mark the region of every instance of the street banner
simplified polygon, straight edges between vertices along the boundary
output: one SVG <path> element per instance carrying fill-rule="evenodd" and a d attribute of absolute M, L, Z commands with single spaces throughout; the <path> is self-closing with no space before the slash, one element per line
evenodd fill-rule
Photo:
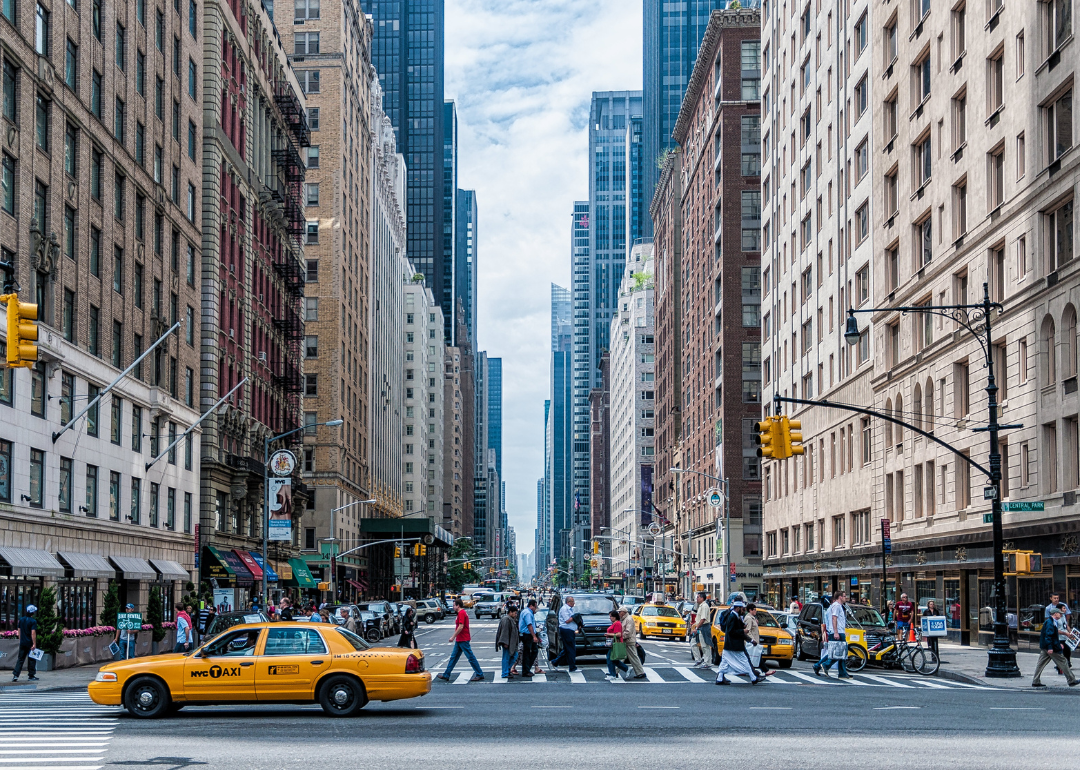
<path fill-rule="evenodd" d="M 292 515 L 291 476 L 282 478 L 272 478 L 268 479 L 269 489 L 269 519 L 268 540 L 292 542 Z"/>
<path fill-rule="evenodd" d="M 230 612 L 235 610 L 234 601 L 234 590 L 230 588 L 215 588 L 213 592 L 214 594 L 214 603 L 215 607 L 218 612 Z"/>

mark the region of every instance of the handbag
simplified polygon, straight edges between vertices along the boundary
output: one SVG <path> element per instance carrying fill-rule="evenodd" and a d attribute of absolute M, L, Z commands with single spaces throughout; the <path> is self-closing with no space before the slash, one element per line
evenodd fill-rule
<path fill-rule="evenodd" d="M 756 668 L 761 666 L 760 665 L 763 649 L 761 644 L 754 644 L 748 646 L 747 651 L 752 666 Z"/>
<path fill-rule="evenodd" d="M 617 640 L 612 642 L 610 655 L 610 659 L 616 661 L 624 661 L 627 657 L 627 650 L 626 643 L 622 641 Z"/>

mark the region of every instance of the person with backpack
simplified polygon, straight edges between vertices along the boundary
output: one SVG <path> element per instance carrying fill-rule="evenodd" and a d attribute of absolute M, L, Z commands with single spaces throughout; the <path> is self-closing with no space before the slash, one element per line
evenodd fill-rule
<path fill-rule="evenodd" d="M 1065 674 L 1069 687 L 1076 686 L 1080 681 L 1076 678 L 1063 654 L 1064 645 L 1060 639 L 1063 613 L 1060 608 L 1055 607 L 1050 610 L 1050 618 L 1044 621 L 1040 635 L 1040 655 L 1035 670 L 1031 687 L 1038 688 L 1046 688 L 1041 682 L 1041 674 L 1046 665 L 1052 660 L 1060 671 Z"/>
<path fill-rule="evenodd" d="M 638 653 L 637 636 L 637 621 L 624 605 L 618 609 L 619 617 L 622 624 L 622 639 L 626 645 L 627 659 L 634 673 L 634 677 L 624 676 L 625 679 L 632 679 L 639 680 L 647 678 Z"/>
<path fill-rule="evenodd" d="M 514 679 L 513 666 L 517 659 L 518 649 L 520 638 L 518 630 L 518 609 L 516 604 L 511 606 L 506 615 L 500 620 L 496 635 L 496 651 L 502 650 L 502 679 Z"/>
<path fill-rule="evenodd" d="M 38 622 L 34 616 L 38 610 L 35 605 L 31 604 L 26 607 L 24 614 L 20 619 L 18 627 L 19 639 L 19 651 L 13 671 L 12 683 L 18 681 L 24 661 L 27 665 L 29 681 L 39 681 L 36 672 L 37 659 L 30 654 L 36 647 Z"/>
<path fill-rule="evenodd" d="M 747 636 L 743 620 L 746 604 L 742 599 L 735 599 L 729 608 L 723 611 L 720 618 L 721 626 L 724 632 L 724 645 L 715 685 L 730 685 L 726 677 L 729 674 L 745 675 L 750 677 L 751 685 L 767 681 L 764 676 L 760 676 L 755 672 L 746 648 Z"/>
<path fill-rule="evenodd" d="M 624 675 L 630 670 L 624 661 L 627 654 L 626 644 L 622 640 L 622 624 L 620 620 L 618 611 L 613 610 L 608 614 L 611 622 L 604 635 L 610 640 L 610 646 L 607 653 L 607 674 L 604 679 L 613 682 L 617 680 L 616 668 L 622 671 Z"/>

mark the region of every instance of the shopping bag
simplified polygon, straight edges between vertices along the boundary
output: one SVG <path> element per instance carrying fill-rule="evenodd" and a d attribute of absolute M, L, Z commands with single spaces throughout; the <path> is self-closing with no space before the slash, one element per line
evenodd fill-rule
<path fill-rule="evenodd" d="M 1075 651 L 1080 644 L 1080 630 L 1076 629 L 1070 629 L 1060 633 L 1060 635 L 1071 651 Z"/>
<path fill-rule="evenodd" d="M 749 656 L 752 666 L 756 668 L 760 667 L 760 665 L 763 649 L 762 645 L 758 644 L 754 644 L 746 649 Z"/>
<path fill-rule="evenodd" d="M 35 648 L 29 651 L 29 657 L 36 661 L 40 661 L 44 655 L 42 648 Z"/>
<path fill-rule="evenodd" d="M 845 661 L 847 658 L 847 644 L 846 639 L 836 640 L 830 639 L 828 643 L 828 654 L 831 659 L 835 661 Z"/>
<path fill-rule="evenodd" d="M 627 650 L 626 643 L 622 641 L 614 641 L 611 646 L 610 660 L 624 661 L 627 657 Z"/>

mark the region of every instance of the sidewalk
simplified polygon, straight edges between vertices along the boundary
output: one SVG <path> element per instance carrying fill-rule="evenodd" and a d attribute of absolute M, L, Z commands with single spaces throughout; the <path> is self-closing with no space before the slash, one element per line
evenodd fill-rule
<path fill-rule="evenodd" d="M 18 682 L 11 682 L 10 670 L 0 671 L 0 699 L 7 694 L 15 692 L 86 691 L 87 685 L 94 680 L 99 669 L 105 663 L 97 663 L 84 666 L 67 668 L 54 671 L 38 672 L 39 681 L 30 683 L 27 679 L 27 671 L 23 671 Z"/>
<path fill-rule="evenodd" d="M 985 671 L 988 659 L 987 648 L 979 646 L 974 647 L 957 645 L 941 641 L 939 645 L 941 665 L 937 676 L 946 679 L 992 687 L 1016 689 L 1031 689 L 1032 678 L 1039 656 L 1037 652 L 1027 651 L 1017 651 L 1016 655 L 1017 663 L 1022 675 L 1016 678 L 986 678 Z M 1068 688 L 1064 677 L 1056 673 L 1055 667 L 1051 663 L 1043 670 L 1042 683 L 1047 685 L 1047 689 L 1080 689 L 1080 688 Z"/>

